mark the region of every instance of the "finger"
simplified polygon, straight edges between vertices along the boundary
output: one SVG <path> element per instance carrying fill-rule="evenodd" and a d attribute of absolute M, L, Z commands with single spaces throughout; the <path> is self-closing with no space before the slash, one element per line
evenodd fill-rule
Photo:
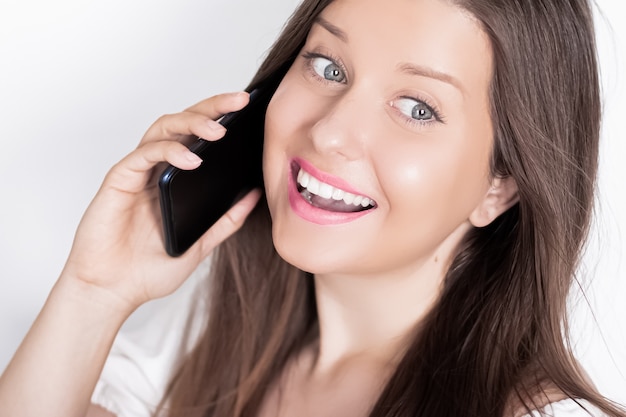
<path fill-rule="evenodd" d="M 220 138 L 224 135 L 226 130 L 222 125 L 206 116 L 195 113 L 187 112 L 161 116 L 148 130 L 145 134 L 140 143 L 143 144 L 151 142 L 166 140 L 174 140 L 184 143 L 189 137 L 200 137 L 207 140 L 215 140 Z"/>
<path fill-rule="evenodd" d="M 247 92 L 224 94 L 212 97 L 201 102 L 180 113 L 161 116 L 148 130 L 142 139 L 140 143 L 162 140 L 176 140 L 189 146 L 189 138 L 199 137 L 208 140 L 215 140 L 221 138 L 225 132 L 224 127 L 214 120 L 226 113 L 239 110 L 245 106 L 250 99 Z"/>
<path fill-rule="evenodd" d="M 249 94 L 246 92 L 236 92 L 234 93 L 228 93 L 217 95 L 201 101 L 190 107 L 185 110 L 187 112 L 199 113 L 215 120 L 227 113 L 234 111 L 239 110 L 249 103 Z"/>
<path fill-rule="evenodd" d="M 261 195 L 261 190 L 255 189 L 247 194 L 224 214 L 193 246 L 194 251 L 199 250 L 202 258 L 208 256 L 213 249 L 222 242 L 238 230 L 244 224 L 245 220 L 256 205 Z"/>
<path fill-rule="evenodd" d="M 109 172 L 105 178 L 104 185 L 121 191 L 133 193 L 138 192 L 143 190 L 151 176 L 152 169 L 160 162 L 167 162 L 181 169 L 188 170 L 197 168 L 203 161 L 199 157 L 182 144 L 174 141 L 161 141 L 157 142 L 151 142 L 140 146 L 115 165 Z"/>

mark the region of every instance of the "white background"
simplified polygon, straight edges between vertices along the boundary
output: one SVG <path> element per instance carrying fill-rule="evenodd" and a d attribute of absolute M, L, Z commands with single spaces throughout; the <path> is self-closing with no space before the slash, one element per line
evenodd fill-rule
<path fill-rule="evenodd" d="M 37 313 L 62 267 L 81 215 L 110 166 L 133 148 L 151 122 L 163 113 L 176 112 L 212 94 L 244 88 L 298 0 L 255 1 L 251 0 L 112 0 L 105 2 L 22 0 L 0 0 L 0 371 L 4 368 Z M 573 340 L 578 356 L 602 392 L 626 404 L 626 261 L 626 190 L 626 128 L 623 121 L 626 116 L 626 13 L 618 0 L 596 0 L 605 15 L 598 18 L 598 33 L 605 99 L 605 113 L 597 220 L 581 278 L 586 297 L 575 293 Z"/>

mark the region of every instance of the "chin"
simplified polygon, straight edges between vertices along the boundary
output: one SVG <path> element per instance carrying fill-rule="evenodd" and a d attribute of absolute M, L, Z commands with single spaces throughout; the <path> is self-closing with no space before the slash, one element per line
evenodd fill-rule
<path fill-rule="evenodd" d="M 317 239 L 308 239 L 299 234 L 284 233 L 280 228 L 273 227 L 272 234 L 274 245 L 277 252 L 282 259 L 301 270 L 314 274 L 320 274 L 329 273 L 337 271 L 340 267 L 337 263 L 337 259 L 346 260 L 346 253 L 339 251 L 327 242 L 323 243 L 314 241 Z"/>

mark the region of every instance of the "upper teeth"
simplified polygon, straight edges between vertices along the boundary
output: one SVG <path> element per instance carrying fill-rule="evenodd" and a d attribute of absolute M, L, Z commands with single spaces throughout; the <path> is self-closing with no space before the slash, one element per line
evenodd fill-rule
<path fill-rule="evenodd" d="M 297 176 L 297 181 L 299 185 L 306 189 L 311 193 L 326 199 L 342 200 L 347 204 L 351 204 L 357 206 L 367 207 L 373 203 L 373 200 L 361 195 L 356 195 L 334 187 L 329 184 L 320 181 L 302 169 L 300 169 Z"/>

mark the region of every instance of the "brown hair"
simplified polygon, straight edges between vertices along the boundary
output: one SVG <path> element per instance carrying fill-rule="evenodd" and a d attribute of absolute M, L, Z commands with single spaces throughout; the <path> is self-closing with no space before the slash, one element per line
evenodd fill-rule
<path fill-rule="evenodd" d="M 601 106 L 591 10 L 587 0 L 461 0 L 454 2 L 474 15 L 490 39 L 495 62 L 490 95 L 495 138 L 491 168 L 493 176 L 513 176 L 519 188 L 520 202 L 486 227 L 472 229 L 462 242 L 446 276 L 443 294 L 429 315 L 416 330 L 409 348 L 371 411 L 370 416 L 491 416 L 514 415 L 542 407 L 548 398 L 541 395 L 551 387 L 567 397 L 587 400 L 611 416 L 626 416 L 623 411 L 597 393 L 575 361 L 567 344 L 567 299 L 590 223 L 597 166 Z M 271 383 L 277 380 L 288 360 L 318 336 L 312 277 L 280 259 L 271 241 L 271 222 L 265 200 L 260 202 L 242 229 L 219 247 L 213 258 L 209 320 L 205 333 L 175 376 L 166 396 L 170 416 L 255 417 Z M 268 82 L 277 86 L 303 45 L 313 21 L 332 0 L 305 0 L 293 15 L 251 83 L 250 88 Z"/>

